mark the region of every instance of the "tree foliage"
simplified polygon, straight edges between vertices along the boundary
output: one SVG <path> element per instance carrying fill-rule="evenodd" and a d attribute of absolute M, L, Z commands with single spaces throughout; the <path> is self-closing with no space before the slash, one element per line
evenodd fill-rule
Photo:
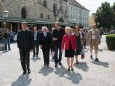
<path fill-rule="evenodd" d="M 96 14 L 95 19 L 96 23 L 99 22 L 99 27 L 108 28 L 108 29 L 111 28 L 112 24 L 113 26 L 115 22 L 114 20 L 115 16 L 114 18 L 114 11 L 113 11 L 115 7 L 113 5 L 113 9 L 110 5 L 110 3 L 106 2 L 104 3 L 102 3 L 101 7 L 98 8 Z"/>

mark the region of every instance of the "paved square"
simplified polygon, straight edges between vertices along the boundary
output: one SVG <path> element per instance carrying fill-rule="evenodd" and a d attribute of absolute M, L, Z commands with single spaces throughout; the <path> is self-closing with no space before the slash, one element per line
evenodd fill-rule
<path fill-rule="evenodd" d="M 32 51 L 31 54 L 31 63 L 30 61 L 31 69 L 31 74 L 29 75 L 23 76 L 22 74 L 22 70 L 19 58 L 19 52 L 16 43 L 10 45 L 12 50 L 8 52 L 0 52 L 0 86 L 115 86 L 115 51 L 112 51 L 106 50 L 105 36 L 103 36 L 102 42 L 100 46 L 99 47 L 99 58 L 100 62 L 96 62 L 90 59 L 89 49 L 85 54 L 85 56 L 86 56 L 84 60 L 81 60 L 79 56 L 79 58 L 80 64 L 76 65 L 75 63 L 74 66 L 74 72 L 68 72 L 67 70 L 67 66 L 66 59 L 63 53 L 63 61 L 62 59 L 63 66 L 58 67 L 60 68 L 55 69 L 53 60 L 51 59 L 49 68 L 43 66 L 43 58 L 42 53 L 40 48 L 39 57 L 40 58 L 33 58 L 32 55 Z M 52 58 L 51 55 L 50 57 Z"/>

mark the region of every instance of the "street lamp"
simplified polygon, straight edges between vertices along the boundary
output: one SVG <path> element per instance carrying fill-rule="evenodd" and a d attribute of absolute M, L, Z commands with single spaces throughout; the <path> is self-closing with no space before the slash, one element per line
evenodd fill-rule
<path fill-rule="evenodd" d="M 5 18 L 5 21 L 6 21 L 7 16 L 8 18 L 8 13 L 10 13 L 6 10 L 5 10 L 1 13 L 3 13 L 3 18 Z M 4 21 L 5 28 L 6 30 L 6 22 L 5 23 Z"/>

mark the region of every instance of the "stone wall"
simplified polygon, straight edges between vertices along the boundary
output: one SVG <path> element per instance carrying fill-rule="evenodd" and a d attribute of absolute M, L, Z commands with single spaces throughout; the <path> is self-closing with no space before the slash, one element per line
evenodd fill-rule
<path fill-rule="evenodd" d="M 46 9 L 43 5 L 43 1 L 45 0 L 5 0 L 3 1 L 1 0 L 0 9 L 0 15 L 2 11 L 5 10 L 9 11 L 9 17 L 12 17 L 21 18 L 21 11 L 23 7 L 26 11 L 27 20 L 28 19 L 40 19 L 40 13 L 43 13 L 44 15 L 44 19 L 47 19 L 48 15 L 50 15 L 50 20 L 54 20 L 53 8 L 53 4 L 55 3 L 57 4 L 57 12 L 62 12 L 58 10 L 60 9 L 61 4 L 60 1 L 61 0 L 46 0 L 47 2 L 47 7 Z M 64 14 L 66 14 L 66 12 L 67 2 L 62 0 L 62 4 L 64 13 L 59 13 L 58 14 L 56 19 L 58 19 L 55 21 L 58 21 L 61 14 L 63 17 L 65 21 L 66 17 Z"/>

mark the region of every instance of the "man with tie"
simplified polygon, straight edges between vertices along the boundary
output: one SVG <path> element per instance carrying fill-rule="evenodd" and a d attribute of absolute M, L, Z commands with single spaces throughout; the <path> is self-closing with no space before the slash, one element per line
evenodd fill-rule
<path fill-rule="evenodd" d="M 27 74 L 26 73 L 30 74 L 31 70 L 30 72 L 30 50 L 34 49 L 33 48 L 33 41 L 32 32 L 29 30 L 27 30 L 27 22 L 22 22 L 21 26 L 22 28 L 19 32 L 18 30 L 17 39 L 17 43 L 19 50 L 20 55 L 20 59 L 23 71 L 23 75 Z"/>
<path fill-rule="evenodd" d="M 52 40 L 51 33 L 49 32 L 48 31 L 47 27 L 43 26 L 45 27 L 42 27 L 42 32 L 40 33 L 39 42 L 41 48 L 43 53 L 44 62 L 44 66 L 47 65 L 45 66 L 49 67 L 49 54 L 51 46 Z"/>
<path fill-rule="evenodd" d="M 39 33 L 36 26 L 34 27 L 33 40 L 34 38 L 33 43 L 33 56 L 34 58 L 36 54 L 36 57 L 38 57 L 39 49 Z"/>

